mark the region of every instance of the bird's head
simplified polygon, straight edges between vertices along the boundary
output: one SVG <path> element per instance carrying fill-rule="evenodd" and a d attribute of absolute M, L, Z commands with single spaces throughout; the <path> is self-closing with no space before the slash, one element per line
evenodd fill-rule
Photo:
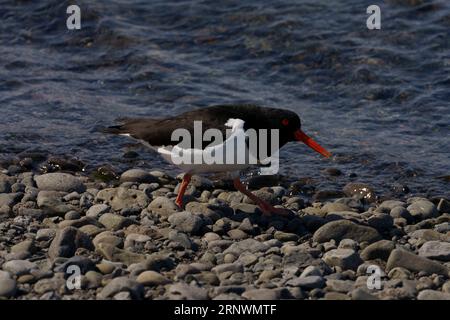
<path fill-rule="evenodd" d="M 280 136 L 285 138 L 288 141 L 299 141 L 304 143 L 311 148 L 325 157 L 330 157 L 331 153 L 329 152 L 301 130 L 301 121 L 299 117 L 296 113 L 287 110 L 283 110 L 283 111 L 274 116 L 272 120 L 280 131 Z"/>

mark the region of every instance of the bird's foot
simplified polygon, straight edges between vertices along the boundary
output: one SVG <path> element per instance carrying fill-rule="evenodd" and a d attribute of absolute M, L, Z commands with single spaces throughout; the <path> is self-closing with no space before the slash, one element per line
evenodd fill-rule
<path fill-rule="evenodd" d="M 285 217 L 289 217 L 292 213 L 292 211 L 284 208 L 278 208 L 273 206 L 267 202 L 263 200 L 259 200 L 257 204 L 261 210 L 263 215 L 266 216 L 270 216 L 273 214 L 279 215 Z"/>
<path fill-rule="evenodd" d="M 183 210 L 183 203 L 182 199 L 178 199 L 178 197 L 175 201 L 175 202 L 179 209 Z"/>

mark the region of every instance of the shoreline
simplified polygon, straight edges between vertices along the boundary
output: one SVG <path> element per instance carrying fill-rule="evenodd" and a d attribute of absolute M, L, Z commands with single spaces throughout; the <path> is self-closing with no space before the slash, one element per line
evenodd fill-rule
<path fill-rule="evenodd" d="M 410 197 L 403 201 L 396 199 L 380 201 L 370 186 L 350 182 L 339 192 L 318 191 L 312 195 L 306 192 L 308 186 L 305 181 L 286 187 L 281 186 L 263 187 L 257 177 L 250 185 L 259 196 L 274 204 L 292 210 L 292 217 L 264 217 L 251 201 L 222 181 L 222 185 L 204 177 L 194 176 L 187 192 L 185 210 L 179 210 L 174 203 L 180 177 L 172 177 L 163 172 L 132 169 L 120 174 L 120 180 L 105 182 L 91 177 L 60 172 L 37 174 L 32 171 L 0 175 L 0 297 L 15 299 L 293 299 L 450 299 L 450 199 Z M 380 270 L 381 289 L 368 289 L 368 267 Z M 69 266 L 79 266 L 80 278 L 71 277 Z M 306 189 L 302 196 L 292 195 L 294 187 Z M 81 289 L 69 290 L 70 284 L 79 284 Z"/>

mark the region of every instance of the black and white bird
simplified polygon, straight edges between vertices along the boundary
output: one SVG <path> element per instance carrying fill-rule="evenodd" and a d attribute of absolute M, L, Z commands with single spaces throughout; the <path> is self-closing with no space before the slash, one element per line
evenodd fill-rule
<path fill-rule="evenodd" d="M 185 173 L 175 203 L 181 208 L 183 204 L 183 196 L 193 174 L 225 172 L 231 174 L 236 189 L 246 195 L 261 208 L 263 213 L 268 215 L 272 213 L 285 214 L 285 210 L 274 207 L 249 191 L 240 181 L 239 172 L 254 164 L 250 159 L 252 155 L 259 165 L 264 160 L 260 156 L 260 141 L 262 141 L 262 133 L 276 129 L 278 133 L 276 147 L 280 148 L 288 142 L 301 141 L 325 157 L 329 157 L 332 155 L 301 130 L 301 122 L 299 116 L 294 112 L 282 109 L 261 107 L 256 105 L 242 104 L 244 105 L 220 105 L 189 111 L 178 115 L 160 119 L 148 118 L 122 119 L 122 124 L 106 128 L 106 132 L 115 134 L 124 135 L 138 140 L 147 146 L 155 150 L 165 159 L 181 168 Z M 179 140 L 173 142 L 173 134 L 178 128 L 196 138 L 199 122 L 201 125 L 201 137 L 210 129 L 220 132 L 224 138 L 223 140 L 210 138 L 199 141 L 192 139 L 179 144 Z M 245 162 L 237 161 L 237 157 L 233 157 L 234 161 L 210 162 L 180 161 L 182 155 L 187 159 L 202 159 L 206 154 L 210 156 L 222 154 L 224 159 L 232 150 L 239 155 L 245 155 Z M 251 148 L 248 133 L 251 128 L 256 134 L 257 147 L 256 152 Z M 268 147 L 267 158 L 279 151 Z M 244 137 L 245 144 L 233 143 Z M 267 134 L 267 142 L 271 145 L 270 140 L 275 138 Z"/>

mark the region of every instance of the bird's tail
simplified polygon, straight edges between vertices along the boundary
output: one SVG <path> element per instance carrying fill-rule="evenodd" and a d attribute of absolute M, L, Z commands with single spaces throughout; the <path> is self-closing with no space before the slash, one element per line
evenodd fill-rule
<path fill-rule="evenodd" d="M 103 133 L 112 134 L 120 134 L 124 133 L 123 126 L 124 125 L 114 125 L 116 126 L 111 126 L 103 128 L 102 127 L 100 131 Z"/>

